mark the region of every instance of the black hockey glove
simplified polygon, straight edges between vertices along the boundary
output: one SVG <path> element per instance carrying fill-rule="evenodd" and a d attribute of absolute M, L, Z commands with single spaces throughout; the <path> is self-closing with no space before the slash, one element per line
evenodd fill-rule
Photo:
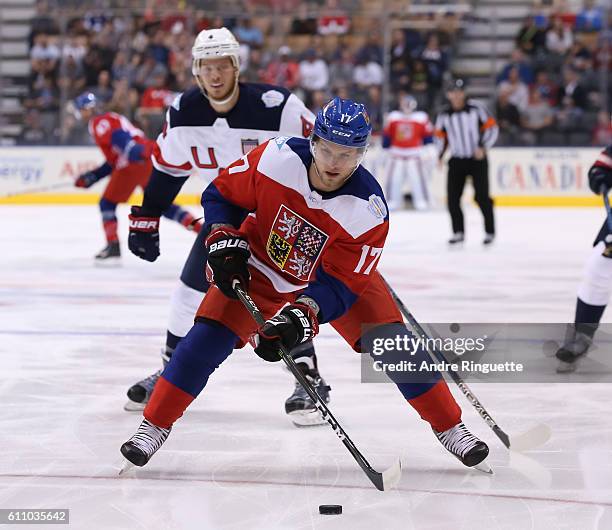
<path fill-rule="evenodd" d="M 244 289 L 248 290 L 250 275 L 247 264 L 250 253 L 248 242 L 244 234 L 229 226 L 222 226 L 213 230 L 206 239 L 206 245 L 208 252 L 208 261 L 206 271 L 206 276 L 209 282 L 214 282 L 224 295 L 233 299 L 238 298 L 233 289 L 233 281 L 238 280 Z"/>
<path fill-rule="evenodd" d="M 590 189 L 596 194 L 601 194 L 601 188 L 603 184 L 608 190 L 612 189 L 612 169 L 598 166 L 592 166 L 588 173 Z"/>
<path fill-rule="evenodd" d="M 314 310 L 308 304 L 296 303 L 285 307 L 274 317 L 266 321 L 253 338 L 255 353 L 264 360 L 271 362 L 275 362 L 280 360 L 279 352 L 281 344 L 290 351 L 297 345 L 314 338 L 318 332 L 318 320 Z"/>
<path fill-rule="evenodd" d="M 151 262 L 155 261 L 160 254 L 159 237 L 159 228 L 160 216 L 148 215 L 140 206 L 132 206 L 129 218 L 129 229 L 128 246 L 131 252 L 142 259 Z"/>

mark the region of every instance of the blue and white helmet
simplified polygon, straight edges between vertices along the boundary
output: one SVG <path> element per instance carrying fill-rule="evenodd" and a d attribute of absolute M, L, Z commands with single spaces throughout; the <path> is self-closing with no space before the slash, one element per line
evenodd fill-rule
<path fill-rule="evenodd" d="M 365 105 L 353 101 L 349 99 L 343 99 L 339 97 L 334 97 L 317 113 L 313 130 L 313 135 L 333 143 L 349 147 L 364 148 L 368 146 L 372 128 L 370 119 Z"/>
<path fill-rule="evenodd" d="M 96 107 L 98 103 L 96 96 L 91 92 L 84 92 L 75 98 L 74 103 L 74 107 L 79 111 L 83 109 L 92 108 Z"/>

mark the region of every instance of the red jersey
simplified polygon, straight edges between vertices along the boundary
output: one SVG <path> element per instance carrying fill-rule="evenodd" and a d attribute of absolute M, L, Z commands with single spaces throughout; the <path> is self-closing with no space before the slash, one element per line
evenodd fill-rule
<path fill-rule="evenodd" d="M 129 152 L 135 143 L 145 146 L 143 158 L 148 158 L 152 150 L 154 143 L 146 137 L 143 131 L 135 127 L 128 119 L 121 115 L 112 112 L 108 112 L 94 117 L 89 121 L 88 128 L 90 134 L 98 146 L 103 152 L 107 162 L 114 169 L 121 169 L 128 166 L 130 162 Z"/>
<path fill-rule="evenodd" d="M 421 147 L 430 141 L 433 134 L 433 126 L 425 112 L 418 111 L 408 114 L 398 111 L 394 111 L 389 114 L 383 134 L 387 137 L 392 151 L 396 151 L 399 153 L 406 150 L 413 150 Z"/>
<path fill-rule="evenodd" d="M 334 192 L 320 193 L 310 187 L 307 170 L 312 159 L 308 139 L 277 137 L 256 148 L 224 170 L 206 189 L 202 198 L 207 224 L 228 223 L 238 227 L 245 214 L 249 213 L 240 228 L 248 237 L 251 250 L 249 264 L 266 276 L 279 293 L 300 292 L 314 299 L 321 309 L 321 323 L 333 320 L 344 314 L 368 286 L 382 252 L 388 230 L 388 213 L 382 190 L 373 176 L 362 166 L 358 167 L 344 186 Z"/>

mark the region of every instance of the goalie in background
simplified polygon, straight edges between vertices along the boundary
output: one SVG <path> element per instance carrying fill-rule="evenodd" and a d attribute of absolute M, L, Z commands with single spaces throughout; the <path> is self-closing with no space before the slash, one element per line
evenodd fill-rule
<path fill-rule="evenodd" d="M 96 265 L 116 264 L 120 255 L 116 209 L 118 204 L 127 202 L 137 186 L 143 189 L 148 183 L 152 168 L 150 158 L 155 142 L 150 140 L 124 116 L 112 112 L 100 113 L 97 97 L 92 92 L 85 92 L 77 97 L 72 103 L 72 109 L 77 118 L 88 123 L 88 129 L 92 138 L 104 154 L 105 162 L 97 168 L 80 175 L 75 182 L 75 187 L 88 188 L 105 177 L 111 176 L 99 202 L 103 227 L 107 244 L 95 257 Z M 178 222 L 189 230 L 200 231 L 202 225 L 187 211 L 173 204 L 162 213 L 165 217 Z"/>
<path fill-rule="evenodd" d="M 404 207 L 404 186 L 406 177 L 409 178 L 413 207 L 418 210 L 427 210 L 433 205 L 429 185 L 436 156 L 436 152 L 433 142 L 433 126 L 425 112 L 417 110 L 417 100 L 408 94 L 400 99 L 400 109 L 390 113 L 386 120 L 383 133 L 383 147 L 389 154 L 385 171 L 386 193 L 389 209 L 393 211 Z"/>

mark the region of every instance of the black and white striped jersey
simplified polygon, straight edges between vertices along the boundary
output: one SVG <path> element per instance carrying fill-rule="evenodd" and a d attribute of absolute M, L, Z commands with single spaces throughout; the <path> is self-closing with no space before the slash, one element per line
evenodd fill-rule
<path fill-rule="evenodd" d="M 452 158 L 473 158 L 476 147 L 489 148 L 493 146 L 498 136 L 499 130 L 495 119 L 484 105 L 472 99 L 468 99 L 463 109 L 456 111 L 449 105 L 442 110 L 436 119 L 434 136 L 440 157 L 448 146 Z"/>

